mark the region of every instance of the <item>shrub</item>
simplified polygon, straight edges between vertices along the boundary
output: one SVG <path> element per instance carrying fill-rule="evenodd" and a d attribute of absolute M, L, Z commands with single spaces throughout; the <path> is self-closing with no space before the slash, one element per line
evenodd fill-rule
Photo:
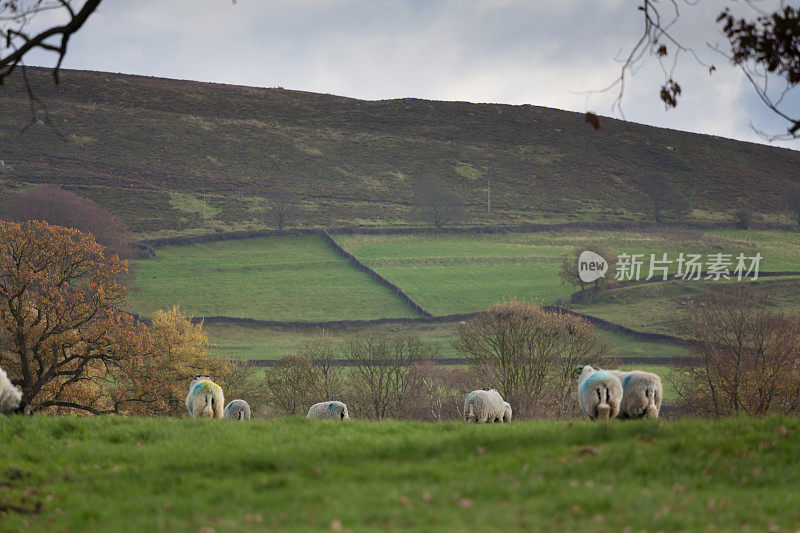
<path fill-rule="evenodd" d="M 676 388 L 684 407 L 693 413 L 701 415 L 724 416 L 739 413 L 763 414 L 772 413 L 797 413 L 800 408 L 800 317 L 791 317 L 769 309 L 769 298 L 742 283 L 710 290 L 674 318 L 676 331 L 692 342 L 691 352 L 699 361 L 696 366 L 681 369 L 677 374 Z"/>
<path fill-rule="evenodd" d="M 606 357 L 607 344 L 591 325 L 579 318 L 570 315 L 546 312 L 539 306 L 513 300 L 494 305 L 476 318 L 459 326 L 454 346 L 461 355 L 469 359 L 473 368 L 485 387 L 496 388 L 514 408 L 515 412 L 523 416 L 541 416 L 557 418 L 571 415 L 575 410 L 575 384 L 572 373 L 577 364 L 590 364 L 604 366 L 609 363 Z"/>

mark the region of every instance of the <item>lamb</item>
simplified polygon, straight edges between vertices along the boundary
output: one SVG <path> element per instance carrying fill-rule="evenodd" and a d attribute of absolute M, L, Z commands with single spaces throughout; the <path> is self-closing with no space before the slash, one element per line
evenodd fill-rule
<path fill-rule="evenodd" d="M 620 379 L 623 389 L 623 396 L 621 404 L 619 418 L 644 418 L 657 419 L 659 416 L 663 393 L 660 377 L 652 373 L 641 371 L 623 371 L 614 370 L 609 371 Z"/>
<path fill-rule="evenodd" d="M 503 422 L 507 423 L 511 421 L 512 417 L 512 409 L 509 403 L 508 402 L 504 402 L 504 414 L 502 420 Z"/>
<path fill-rule="evenodd" d="M 197 374 L 194 378 L 189 387 L 189 393 L 186 399 L 186 407 L 192 417 L 223 418 L 224 397 L 222 389 L 218 384 L 214 383 L 210 376 Z"/>
<path fill-rule="evenodd" d="M 596 369 L 589 365 L 577 367 L 575 372 L 579 375 L 578 384 L 578 399 L 580 407 L 592 420 L 608 420 L 617 416 L 620 410 L 620 406 L 623 396 L 622 385 L 618 377 L 607 371 Z"/>
<path fill-rule="evenodd" d="M 223 414 L 224 418 L 232 420 L 250 420 L 251 416 L 251 409 L 248 403 L 245 400 L 237 399 L 230 402 L 225 408 Z"/>
<path fill-rule="evenodd" d="M 505 421 L 506 410 L 505 407 L 507 404 L 497 390 L 493 389 L 484 389 L 470 392 L 465 398 L 464 411 L 464 418 L 465 422 L 474 422 L 478 423 L 495 422 L 501 422 Z M 508 413 L 510 421 L 510 405 Z"/>
<path fill-rule="evenodd" d="M 17 414 L 31 414 L 30 406 L 22 400 L 22 391 L 17 387 L 13 385 L 4 370 L 0 367 L 0 415 Z"/>
<path fill-rule="evenodd" d="M 347 405 L 339 401 L 329 401 L 327 402 L 320 402 L 312 405 L 307 414 L 307 418 L 329 419 L 344 420 L 350 420 Z"/>

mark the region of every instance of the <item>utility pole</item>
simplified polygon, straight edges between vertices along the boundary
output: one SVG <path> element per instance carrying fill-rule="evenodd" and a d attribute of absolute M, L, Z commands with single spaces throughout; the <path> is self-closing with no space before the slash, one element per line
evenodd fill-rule
<path fill-rule="evenodd" d="M 490 183 L 490 179 L 487 175 L 487 213 L 491 214 L 491 198 Z"/>

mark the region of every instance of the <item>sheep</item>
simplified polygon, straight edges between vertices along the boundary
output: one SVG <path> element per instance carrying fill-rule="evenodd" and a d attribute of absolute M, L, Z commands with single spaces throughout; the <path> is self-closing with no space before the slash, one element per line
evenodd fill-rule
<path fill-rule="evenodd" d="M 470 392 L 465 398 L 464 411 L 464 421 L 467 422 L 485 423 L 490 422 L 503 422 L 506 412 L 505 407 L 506 403 L 496 389 L 484 389 Z M 510 405 L 509 407 L 509 418 L 510 416 Z"/>
<path fill-rule="evenodd" d="M 220 386 L 213 382 L 212 378 L 206 375 L 197 374 L 194 378 L 190 385 L 188 394 L 186 400 L 186 407 L 192 417 L 223 418 L 224 397 L 223 392 Z"/>
<path fill-rule="evenodd" d="M 580 409 L 593 420 L 608 420 L 618 415 L 623 395 L 622 385 L 618 377 L 607 371 L 596 369 L 589 365 L 576 368 L 575 372 L 578 376 L 578 398 Z"/>
<path fill-rule="evenodd" d="M 646 418 L 657 419 L 659 416 L 663 392 L 661 381 L 658 375 L 642 371 L 627 371 L 611 370 L 610 372 L 621 380 L 623 391 L 623 396 L 621 404 L 619 418 Z"/>
<path fill-rule="evenodd" d="M 251 416 L 251 409 L 249 405 L 245 400 L 238 399 L 230 402 L 225 408 L 223 414 L 224 418 L 232 420 L 250 420 Z"/>
<path fill-rule="evenodd" d="M 504 414 L 502 420 L 503 422 L 507 423 L 511 421 L 512 419 L 512 409 L 509 403 L 508 402 L 504 402 Z"/>
<path fill-rule="evenodd" d="M 13 385 L 4 370 L 0 367 L 0 415 L 17 414 L 31 414 L 31 410 L 29 405 L 23 401 L 22 392 L 19 388 Z"/>
<path fill-rule="evenodd" d="M 331 419 L 342 420 L 350 420 L 347 405 L 339 401 L 328 401 L 326 402 L 320 402 L 312 405 L 307 414 L 307 418 Z"/>

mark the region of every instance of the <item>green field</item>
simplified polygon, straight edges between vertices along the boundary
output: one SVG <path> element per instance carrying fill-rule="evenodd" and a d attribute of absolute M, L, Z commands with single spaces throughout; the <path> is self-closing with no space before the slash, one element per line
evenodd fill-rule
<path fill-rule="evenodd" d="M 344 424 L 288 418 L 235 423 L 225 421 L 91 417 L 35 417 L 31 419 L 0 418 L 0 509 L 12 505 L 32 513 L 0 512 L 0 530 L 35 532 L 68 531 L 208 531 L 333 530 L 452 531 L 502 530 L 523 531 L 686 531 L 713 530 L 794 531 L 800 518 L 800 492 L 795 488 L 800 472 L 796 446 L 800 423 L 797 418 L 735 418 L 720 420 L 685 419 L 657 424 L 637 421 L 608 423 L 532 421 L 482 425 L 352 421 Z"/>
<path fill-rule="evenodd" d="M 409 295 L 434 314 L 445 314 L 478 311 L 500 300 L 511 298 L 526 298 L 548 304 L 559 298 L 566 298 L 576 288 L 562 285 L 558 276 L 561 256 L 588 242 L 597 242 L 616 254 L 669 254 L 668 258 L 677 258 L 678 253 L 744 253 L 749 257 L 758 252 L 764 257 L 759 270 L 800 270 L 800 233 L 743 231 L 731 232 L 668 231 L 655 233 L 590 231 L 492 235 L 370 235 L 342 236 L 337 238 L 343 247 L 405 290 Z"/>
<path fill-rule="evenodd" d="M 159 248 L 156 259 L 136 261 L 134 287 L 128 294 L 129 309 L 143 316 L 150 316 L 158 309 L 178 304 L 186 314 L 194 316 L 226 316 L 262 319 L 304 321 L 336 320 L 415 316 L 414 312 L 392 292 L 376 283 L 370 276 L 357 270 L 333 251 L 319 236 L 225 241 L 205 244 Z"/>
<path fill-rule="evenodd" d="M 284 355 L 296 352 L 300 344 L 313 339 L 319 330 L 314 329 L 295 329 L 232 325 L 206 324 L 204 328 L 212 345 L 212 354 L 238 360 L 267 359 L 276 359 Z M 368 335 L 386 336 L 409 335 L 417 336 L 427 344 L 436 345 L 439 357 L 455 358 L 460 356 L 452 346 L 451 341 L 455 335 L 456 323 L 445 323 L 441 324 L 388 324 L 376 326 L 356 326 L 344 328 L 329 328 L 325 330 L 336 339 L 343 340 L 349 337 L 362 337 Z M 679 357 L 685 354 L 684 348 L 660 343 L 642 342 L 599 329 L 600 335 L 610 343 L 610 355 L 617 357 Z"/>
<path fill-rule="evenodd" d="M 671 317 L 686 307 L 690 299 L 698 297 L 705 291 L 720 283 L 681 281 L 672 281 L 662 283 L 650 284 L 617 289 L 602 294 L 600 298 L 590 305 L 573 305 L 575 310 L 598 317 L 641 331 L 674 334 Z M 800 313 L 800 278 L 763 278 L 753 282 L 747 282 L 759 293 L 771 296 L 770 305 L 774 310 L 792 314 Z"/>

